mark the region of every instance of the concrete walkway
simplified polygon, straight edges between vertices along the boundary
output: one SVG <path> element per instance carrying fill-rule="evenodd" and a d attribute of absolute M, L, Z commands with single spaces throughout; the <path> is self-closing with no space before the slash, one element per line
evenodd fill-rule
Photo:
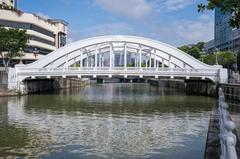
<path fill-rule="evenodd" d="M 207 159 L 219 159 L 220 157 L 220 151 L 221 153 L 220 147 L 219 132 L 219 123 L 218 125 L 219 119 L 219 115 L 214 111 L 212 115 L 211 113 L 210 119 L 208 132 L 206 145 L 205 154 L 204 158 Z"/>
<path fill-rule="evenodd" d="M 237 142 L 236 149 L 238 158 L 240 158 L 240 140 L 239 142 L 240 136 L 240 114 L 234 114 L 230 115 L 230 116 L 232 120 L 235 124 L 236 128 L 234 133 L 236 134 L 237 138 Z"/>

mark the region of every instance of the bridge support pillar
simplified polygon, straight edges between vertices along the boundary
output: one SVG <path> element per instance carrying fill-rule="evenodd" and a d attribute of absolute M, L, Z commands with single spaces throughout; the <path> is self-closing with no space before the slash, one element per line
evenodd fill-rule
<path fill-rule="evenodd" d="M 101 84 L 105 83 L 104 79 L 98 78 L 97 79 L 97 83 L 101 83 Z"/>

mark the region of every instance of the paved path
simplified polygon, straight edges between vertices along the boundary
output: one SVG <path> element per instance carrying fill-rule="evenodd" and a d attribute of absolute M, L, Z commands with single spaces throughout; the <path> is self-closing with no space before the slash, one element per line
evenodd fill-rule
<path fill-rule="evenodd" d="M 208 132 L 206 145 L 205 154 L 205 159 L 219 159 L 220 155 L 220 149 L 219 132 L 219 124 L 218 126 L 219 119 L 219 115 L 214 111 L 212 115 L 211 113 L 210 119 Z"/>
<path fill-rule="evenodd" d="M 236 134 L 237 138 L 237 142 L 236 149 L 238 157 L 239 159 L 240 157 L 240 140 L 239 142 L 240 136 L 240 114 L 233 114 L 231 115 L 230 115 L 232 120 L 235 124 L 236 128 L 234 133 Z"/>

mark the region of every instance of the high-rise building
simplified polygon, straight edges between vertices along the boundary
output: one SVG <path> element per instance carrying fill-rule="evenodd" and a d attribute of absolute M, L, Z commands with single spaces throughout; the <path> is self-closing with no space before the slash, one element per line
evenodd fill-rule
<path fill-rule="evenodd" d="M 232 50 L 233 48 L 233 36 L 232 27 L 231 27 L 229 22 L 231 17 L 231 13 L 229 13 L 223 14 L 218 7 L 217 9 L 216 7 L 215 12 L 215 32 L 214 36 L 215 40 L 215 47 L 219 49 L 220 50 Z"/>
<path fill-rule="evenodd" d="M 11 0 L 0 0 L 1 7 L 0 12 L 0 25 L 9 28 L 13 28 L 22 29 L 26 30 L 30 37 L 28 44 L 28 46 L 24 51 L 25 56 L 22 57 L 24 63 L 28 63 L 36 60 L 49 53 L 66 44 L 67 32 L 67 27 L 68 23 L 62 20 L 47 19 L 35 14 L 23 12 L 13 7 L 18 2 Z M 1 59 L 0 64 L 1 66 Z"/>
<path fill-rule="evenodd" d="M 240 29 L 233 29 L 230 25 L 231 13 L 227 13 L 223 14 L 219 8 L 216 8 L 215 11 L 215 18 L 214 35 L 214 39 L 209 41 L 205 43 L 204 48 L 205 51 L 207 52 L 211 52 L 217 49 L 221 51 L 232 50 L 230 51 L 240 52 Z M 214 45 L 213 43 L 214 40 Z"/>

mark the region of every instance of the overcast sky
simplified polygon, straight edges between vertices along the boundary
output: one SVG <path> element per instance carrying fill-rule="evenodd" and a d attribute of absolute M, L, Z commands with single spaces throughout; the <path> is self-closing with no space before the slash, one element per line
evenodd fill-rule
<path fill-rule="evenodd" d="M 19 0 L 19 8 L 24 11 L 36 13 L 47 18 L 60 19 L 66 20 L 69 24 L 69 28 L 68 41 L 71 42 L 94 36 L 118 34 L 141 36 L 154 39 L 176 46 L 195 43 L 201 41 L 207 41 L 213 39 L 214 29 L 214 16 L 213 12 L 207 12 L 203 14 L 197 12 L 197 4 L 202 2 L 206 3 L 207 0 Z"/>

